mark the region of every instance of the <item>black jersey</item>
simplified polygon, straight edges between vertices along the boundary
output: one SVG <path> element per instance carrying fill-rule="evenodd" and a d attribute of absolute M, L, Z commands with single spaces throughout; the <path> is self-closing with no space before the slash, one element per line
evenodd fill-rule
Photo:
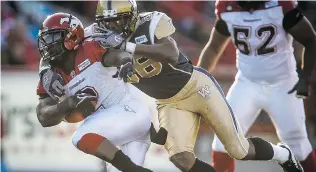
<path fill-rule="evenodd" d="M 136 74 L 131 78 L 131 83 L 145 93 L 150 96 L 157 99 L 164 99 L 169 98 L 175 95 L 183 88 L 190 78 L 193 70 L 193 66 L 190 60 L 180 51 L 178 61 L 176 64 L 172 65 L 168 63 L 163 63 L 152 60 L 145 57 L 134 56 L 134 62 Z M 129 40 L 129 42 L 132 42 L 136 44 L 153 44 L 159 39 L 171 35 L 175 30 L 170 18 L 165 14 L 160 12 L 156 12 L 145 13 L 141 13 L 140 16 L 138 25 L 135 31 Z"/>

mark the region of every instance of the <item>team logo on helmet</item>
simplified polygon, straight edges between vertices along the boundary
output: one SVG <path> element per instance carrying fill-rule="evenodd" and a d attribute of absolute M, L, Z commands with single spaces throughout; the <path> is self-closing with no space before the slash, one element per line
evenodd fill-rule
<path fill-rule="evenodd" d="M 71 19 L 68 18 L 70 17 L 64 17 L 60 19 L 60 22 L 61 26 L 64 22 L 67 22 L 68 23 L 70 19 L 70 23 L 69 24 L 72 29 L 74 29 L 81 24 L 80 23 L 76 18 L 71 17 Z"/>

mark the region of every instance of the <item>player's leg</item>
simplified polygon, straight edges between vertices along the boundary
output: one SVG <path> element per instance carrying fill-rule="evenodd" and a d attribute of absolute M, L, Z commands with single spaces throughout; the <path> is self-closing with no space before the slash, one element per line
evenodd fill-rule
<path fill-rule="evenodd" d="M 128 156 L 135 164 L 139 166 L 143 166 L 146 154 L 149 148 L 151 143 L 150 140 L 149 133 L 145 133 L 144 135 L 140 137 L 136 140 L 125 144 L 121 146 L 120 147 L 122 152 Z M 121 171 L 117 169 L 113 166 L 109 164 L 107 170 L 107 172 L 118 172 Z"/>
<path fill-rule="evenodd" d="M 308 139 L 307 134 L 305 122 L 305 115 L 304 111 L 303 100 L 297 98 L 292 94 L 288 94 L 286 90 L 289 90 L 296 82 L 296 78 L 290 78 L 283 82 L 279 85 L 270 90 L 270 94 L 269 101 L 265 109 L 269 113 L 271 118 L 275 125 L 277 133 L 280 139 L 288 145 L 298 160 L 301 161 L 305 172 L 312 172 L 316 171 L 316 159 L 310 143 Z"/>
<path fill-rule="evenodd" d="M 233 111 L 235 116 L 239 122 L 244 135 L 247 132 L 257 117 L 260 111 L 260 106 L 258 100 L 258 96 L 259 88 L 253 83 L 242 78 L 240 78 L 234 82 L 229 91 L 226 98 Z M 212 146 L 212 164 L 215 169 L 220 172 L 234 172 L 235 168 L 234 164 L 235 160 L 228 155 L 223 144 L 222 144 L 219 139 L 215 134 L 214 140 Z"/>
<path fill-rule="evenodd" d="M 96 156 L 105 161 L 110 163 L 118 169 L 124 172 L 127 171 L 150 171 L 135 164 L 129 157 L 124 154 L 121 150 L 117 149 L 115 145 L 122 145 L 135 140 L 146 133 L 147 133 L 150 127 L 150 122 L 148 109 L 141 104 L 136 100 L 132 101 L 124 102 L 110 108 L 96 112 L 87 118 L 74 134 L 73 139 L 73 144 L 80 150 L 86 153 Z"/>
<path fill-rule="evenodd" d="M 243 134 L 240 128 L 239 124 L 225 98 L 222 92 L 220 87 L 213 77 L 206 71 L 202 69 L 197 70 L 204 74 L 200 76 L 200 88 L 208 87 L 209 92 L 203 96 L 196 94 L 190 97 L 201 106 L 196 106 L 197 109 L 202 116 L 209 124 L 217 135 L 220 140 L 224 145 L 225 148 L 229 155 L 236 159 L 241 160 L 269 160 L 273 159 L 278 161 L 284 169 L 295 169 L 300 170 L 300 164 L 296 160 L 291 153 L 289 148 L 284 145 L 277 146 L 270 143 L 258 137 L 254 137 L 246 139 Z"/>
<path fill-rule="evenodd" d="M 167 105 L 161 105 L 158 110 L 159 114 L 160 127 L 164 127 L 168 132 L 167 140 L 165 146 L 166 150 L 168 151 L 171 162 L 178 168 L 182 171 L 187 172 L 215 172 L 213 167 L 195 157 L 194 152 L 194 147 L 196 140 L 200 123 L 200 116 L 188 111 L 178 110 L 180 109 L 174 108 L 178 105 L 171 104 Z"/>

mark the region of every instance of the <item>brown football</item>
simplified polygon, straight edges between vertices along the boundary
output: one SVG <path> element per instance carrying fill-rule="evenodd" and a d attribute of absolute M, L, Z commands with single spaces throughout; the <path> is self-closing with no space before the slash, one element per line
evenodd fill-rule
<path fill-rule="evenodd" d="M 65 121 L 69 123 L 76 123 L 84 120 L 85 118 L 83 114 L 82 115 L 82 111 L 81 113 L 78 108 L 75 108 L 70 114 L 65 116 Z M 93 101 L 91 102 L 95 105 L 93 106 L 96 106 L 97 102 L 98 101 Z"/>

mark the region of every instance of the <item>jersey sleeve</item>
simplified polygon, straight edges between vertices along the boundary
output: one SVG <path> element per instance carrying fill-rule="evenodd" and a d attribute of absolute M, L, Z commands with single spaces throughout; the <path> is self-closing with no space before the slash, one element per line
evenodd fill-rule
<path fill-rule="evenodd" d="M 156 12 L 159 13 L 156 15 L 161 15 L 161 17 L 157 24 L 154 34 L 155 34 L 155 36 L 158 40 L 164 37 L 170 36 L 170 35 L 174 33 L 176 29 L 175 28 L 172 22 L 172 19 L 164 13 L 160 12 Z"/>

